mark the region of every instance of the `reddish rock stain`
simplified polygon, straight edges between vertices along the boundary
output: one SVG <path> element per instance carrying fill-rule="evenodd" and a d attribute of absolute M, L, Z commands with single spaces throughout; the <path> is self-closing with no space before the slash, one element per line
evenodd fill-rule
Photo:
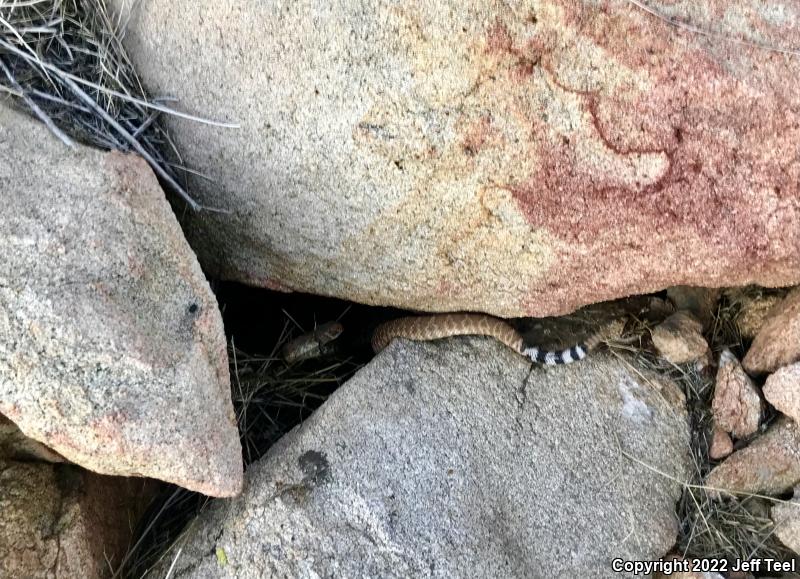
<path fill-rule="evenodd" d="M 285 293 L 294 293 L 294 289 L 281 283 L 274 278 L 261 275 L 254 274 L 253 271 L 238 270 L 235 274 L 231 276 L 231 279 L 241 279 L 246 283 L 255 287 L 262 287 L 274 291 Z"/>
<path fill-rule="evenodd" d="M 525 48 L 518 49 L 505 26 L 497 22 L 488 33 L 487 50 L 536 63 L 551 85 L 581 98 L 595 138 L 617 156 L 664 155 L 668 167 L 654 181 L 640 184 L 623 183 L 612 170 L 581 165 L 569 136 L 559 135 L 537 118 L 528 118 L 535 136 L 528 145 L 539 161 L 528 179 L 506 185 L 534 230 L 544 229 L 554 238 L 576 247 L 555 264 L 551 273 L 531 288 L 529 310 L 543 313 L 541 299 L 550 291 L 554 310 L 565 310 L 564 301 L 574 301 L 574 284 L 584 284 L 595 301 L 648 287 L 655 289 L 678 283 L 746 283 L 763 275 L 779 284 L 798 277 L 800 266 L 800 161 L 796 152 L 800 136 L 800 98 L 786 80 L 800 69 L 793 61 L 791 71 L 776 64 L 786 58 L 767 51 L 744 47 L 708 47 L 721 41 L 693 35 L 646 14 L 606 3 L 597 10 L 565 1 L 561 3 L 565 24 L 605 51 L 620 66 L 645 73 L 652 87 L 646 94 L 571 87 L 557 76 L 558 37 L 546 30 L 520 42 Z M 785 237 L 777 241 L 765 211 L 770 193 L 774 197 L 772 213 L 785 224 Z M 721 18 L 728 2 L 712 1 L 709 12 Z M 800 45 L 800 30 L 792 29 L 787 41 Z"/>
<path fill-rule="evenodd" d="M 464 138 L 462 142 L 462 150 L 468 155 L 472 156 L 478 153 L 486 142 L 495 132 L 492 128 L 492 121 L 490 115 L 482 115 L 479 120 L 471 125 L 467 130 Z"/>
<path fill-rule="evenodd" d="M 512 37 L 504 23 L 498 18 L 493 25 L 489 29 L 487 35 L 486 49 L 488 53 L 497 52 L 507 52 L 513 50 L 514 43 Z"/>

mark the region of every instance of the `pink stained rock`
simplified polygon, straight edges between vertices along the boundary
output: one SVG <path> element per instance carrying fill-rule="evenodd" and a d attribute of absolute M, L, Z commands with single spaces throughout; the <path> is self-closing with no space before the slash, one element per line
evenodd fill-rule
<path fill-rule="evenodd" d="M 720 428 L 738 438 L 743 438 L 749 436 L 758 430 L 763 404 L 758 389 L 750 377 L 746 374 L 739 361 L 730 350 L 726 349 L 721 352 L 716 378 L 714 396 L 712 402 L 712 406 L 715 422 Z"/>
<path fill-rule="evenodd" d="M 3 208 L 0 212 L 0 365 L 0 413 L 16 424 L 24 435 L 42 443 L 67 460 L 102 474 L 153 477 L 213 496 L 231 496 L 240 492 L 243 476 L 241 449 L 231 397 L 226 342 L 220 313 L 215 298 L 150 167 L 138 156 L 103 152 L 88 147 L 66 148 L 42 123 L 0 105 L 0 189 L 3 193 Z"/>
<path fill-rule="evenodd" d="M 182 107 L 204 116 L 239 123 L 239 129 L 226 129 L 170 117 L 165 119 L 188 164 L 210 178 L 189 177 L 191 187 L 206 204 L 226 211 L 188 216 L 187 235 L 205 269 L 217 276 L 265 286 L 331 295 L 361 302 L 432 311 L 482 311 L 506 317 L 565 313 L 589 303 L 681 285 L 787 285 L 800 282 L 800 168 L 795 158 L 800 135 L 800 58 L 728 40 L 722 36 L 780 47 L 800 47 L 800 5 L 785 1 L 778 12 L 765 3 L 710 0 L 703 2 L 648 1 L 656 16 L 625 0 L 597 2 L 546 0 L 534 4 L 477 0 L 334 2 L 312 9 L 303 3 L 250 3 L 245 11 L 235 0 L 112 0 L 128 26 L 123 40 L 144 81 L 155 93 L 180 94 Z M 701 35 L 667 22 L 671 18 L 710 33 Z"/>
<path fill-rule="evenodd" d="M 733 443 L 729 434 L 719 426 L 715 425 L 712 431 L 712 440 L 709 449 L 709 457 L 714 460 L 720 460 L 731 454 L 733 450 Z"/>
<path fill-rule="evenodd" d="M 800 481 L 800 427 L 792 421 L 784 417 L 775 421 L 768 430 L 757 438 L 746 447 L 733 453 L 722 463 L 714 468 L 707 477 L 705 484 L 713 489 L 743 493 L 778 494 L 790 489 Z"/>
<path fill-rule="evenodd" d="M 797 422 L 800 422 L 800 363 L 796 363 L 779 369 L 768 377 L 763 388 L 764 395 L 768 402 L 781 412 Z"/>

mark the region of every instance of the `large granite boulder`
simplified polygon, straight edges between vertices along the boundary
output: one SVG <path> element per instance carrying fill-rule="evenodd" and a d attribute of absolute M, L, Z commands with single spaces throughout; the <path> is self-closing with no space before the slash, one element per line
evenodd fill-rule
<path fill-rule="evenodd" d="M 504 316 L 547 315 L 570 311 L 583 304 L 680 285 L 720 286 L 741 284 L 786 285 L 800 281 L 800 191 L 795 149 L 800 136 L 800 59 L 724 38 L 785 47 L 800 47 L 800 7 L 789 2 L 774 10 L 759 2 L 646 2 L 655 15 L 626 0 L 583 2 L 568 0 L 488 2 L 484 0 L 291 2 L 226 0 L 111 0 L 126 26 L 125 45 L 151 92 L 178 96 L 183 110 L 240 124 L 240 129 L 226 129 L 174 118 L 168 124 L 187 164 L 205 175 L 192 179 L 191 188 L 204 204 L 224 211 L 193 214 L 187 236 L 205 268 L 217 276 L 273 288 L 292 289 L 420 310 L 480 310 Z M 710 32 L 703 35 L 669 23 L 668 18 Z"/>
<path fill-rule="evenodd" d="M 247 470 L 244 494 L 230 501 L 217 501 L 201 515 L 177 549 L 171 551 L 152 577 L 161 577 L 172 564 L 176 577 L 612 577 L 611 559 L 652 560 L 664 555 L 675 543 L 677 524 L 674 506 L 691 471 L 685 401 L 675 385 L 609 355 L 596 355 L 578 364 L 551 368 L 531 367 L 523 358 L 489 339 L 472 338 L 440 343 L 395 342 L 331 396 L 310 418 L 279 441 L 261 461 Z"/>
<path fill-rule="evenodd" d="M 41 124 L 0 104 L 0 190 L 4 195 L 0 216 L 0 376 L 0 413 L 15 422 L 24 434 L 43 443 L 68 460 L 105 474 L 152 476 L 212 495 L 230 496 L 239 492 L 242 482 L 242 456 L 231 400 L 225 337 L 216 300 L 150 168 L 138 157 L 84 148 L 68 149 Z"/>

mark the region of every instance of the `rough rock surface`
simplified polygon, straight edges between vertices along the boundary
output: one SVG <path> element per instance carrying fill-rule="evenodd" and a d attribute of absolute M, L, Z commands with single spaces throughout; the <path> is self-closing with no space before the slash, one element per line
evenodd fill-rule
<path fill-rule="evenodd" d="M 0 415 L 0 460 L 7 459 L 22 461 L 39 461 L 55 463 L 67 462 L 63 457 L 45 445 L 24 435 L 14 423 Z"/>
<path fill-rule="evenodd" d="M 755 338 L 743 361 L 744 368 L 752 374 L 758 374 L 772 372 L 783 366 L 800 361 L 800 287 L 791 291 L 784 300 L 774 307 Z"/>
<path fill-rule="evenodd" d="M 737 358 L 729 349 L 721 351 L 715 385 L 714 396 L 712 402 L 712 408 L 716 425 L 737 438 L 743 438 L 751 435 L 757 431 L 759 426 L 763 404 L 758 389 L 752 380 L 745 372 Z"/>
<path fill-rule="evenodd" d="M 720 460 L 731 454 L 733 450 L 733 443 L 729 434 L 719 426 L 715 425 L 712 430 L 712 439 L 709 448 L 709 457 L 714 460 Z"/>
<path fill-rule="evenodd" d="M 779 369 L 768 377 L 763 388 L 763 392 L 766 399 L 778 410 L 791 418 L 797 422 L 800 422 L 800 363 L 796 363 Z"/>
<path fill-rule="evenodd" d="M 333 395 L 313 416 L 278 442 L 263 460 L 248 468 L 243 496 L 211 507 L 197 522 L 175 567 L 175 577 L 609 577 L 611 558 L 657 559 L 673 546 L 676 535 L 675 504 L 681 486 L 643 465 L 653 465 L 681 481 L 689 478 L 688 431 L 684 399 L 677 387 L 645 372 L 642 377 L 616 358 L 599 353 L 579 364 L 548 369 L 530 366 L 524 359 L 490 339 L 470 338 L 437 343 L 394 342 Z"/>
<path fill-rule="evenodd" d="M 0 189 L 3 193 L 3 208 L 0 212 L 0 373 L 0 412 L 17 424 L 24 434 L 42 442 L 72 462 L 105 474 L 152 476 L 212 495 L 228 496 L 239 492 L 242 481 L 241 451 L 231 402 L 225 338 L 216 301 L 150 168 L 138 157 L 83 148 L 71 151 L 38 122 L 0 105 Z"/>
<path fill-rule="evenodd" d="M 743 338 L 752 340 L 759 332 L 772 309 L 783 300 L 786 294 L 785 290 L 767 290 L 750 286 L 745 288 L 729 288 L 725 293 L 729 302 L 735 304 L 739 310 L 735 318 L 735 322 L 740 334 Z"/>
<path fill-rule="evenodd" d="M 205 267 L 220 276 L 273 288 L 280 287 L 426 310 L 480 310 L 509 317 L 561 313 L 587 303 L 679 285 L 786 285 L 800 281 L 800 174 L 794 153 L 800 136 L 800 94 L 793 82 L 800 74 L 800 59 L 682 30 L 624 0 L 581 2 L 570 0 L 488 2 L 484 0 L 280 2 L 243 3 L 237 0 L 111 0 L 129 24 L 124 42 L 153 93 L 179 95 L 182 107 L 205 116 L 238 122 L 241 129 L 224 129 L 176 119 L 169 123 L 187 163 L 212 179 L 193 179 L 192 188 L 205 204 L 231 212 L 195 214 L 188 237 Z M 779 11 L 757 2 L 648 1 L 652 9 L 694 26 L 761 43 L 800 47 L 800 6 L 785 1 Z M 123 6 L 136 6 L 130 19 Z"/>
<path fill-rule="evenodd" d="M 652 339 L 661 356 L 670 362 L 678 364 L 700 361 L 706 362 L 710 354 L 710 348 L 702 333 L 702 323 L 690 313 L 685 311 L 680 311 L 673 314 L 652 330 Z"/>
<path fill-rule="evenodd" d="M 667 295 L 669 299 L 674 305 L 677 310 L 683 310 L 688 311 L 703 323 L 704 328 L 708 327 L 714 316 L 721 293 L 720 289 L 689 286 L 674 286 L 667 289 Z"/>
<path fill-rule="evenodd" d="M 34 579 L 90 579 L 111 577 L 129 546 L 133 529 L 147 502 L 152 481 L 96 475 L 68 465 L 34 464 L 0 460 L 0 577 Z"/>
<path fill-rule="evenodd" d="M 784 545 L 791 549 L 800 556 L 800 493 L 796 487 L 793 498 L 791 502 L 776 503 L 771 510 L 771 518 L 775 526 L 775 535 Z"/>
<path fill-rule="evenodd" d="M 706 484 L 716 489 L 747 493 L 778 494 L 790 489 L 800 481 L 800 427 L 789 419 L 780 418 L 763 434 L 746 447 L 735 452 L 710 472 L 706 480 Z"/>

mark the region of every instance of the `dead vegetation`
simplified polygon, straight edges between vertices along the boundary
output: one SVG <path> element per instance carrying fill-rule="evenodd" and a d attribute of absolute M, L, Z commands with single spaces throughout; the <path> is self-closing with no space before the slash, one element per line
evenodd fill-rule
<path fill-rule="evenodd" d="M 772 558 L 783 561 L 791 560 L 796 556 L 774 536 L 775 526 L 769 516 L 769 507 L 783 497 L 772 498 L 754 495 L 720 496 L 704 484 L 705 477 L 717 463 L 709 458 L 712 421 L 711 401 L 714 393 L 715 368 L 700 368 L 693 364 L 675 365 L 658 356 L 649 340 L 653 321 L 637 318 L 629 329 L 627 344 L 614 344 L 614 350 L 630 358 L 637 366 L 648 369 L 672 380 L 679 385 L 686 397 L 690 426 L 690 451 L 694 470 L 692 480 L 685 481 L 682 496 L 675 509 L 679 523 L 679 535 L 675 550 L 679 555 L 689 558 L 720 558 L 749 560 L 755 558 Z M 723 349 L 729 348 L 741 359 L 748 345 L 739 334 L 736 319 L 739 312 L 739 303 L 722 296 L 706 335 L 716 360 Z M 768 415 L 762 429 L 776 416 L 773 412 Z"/>
<path fill-rule="evenodd" d="M 313 410 L 321 405 L 333 391 L 351 376 L 362 364 L 349 358 L 328 357 L 293 365 L 286 364 L 279 356 L 280 349 L 299 331 L 290 331 L 288 323 L 281 337 L 268 356 L 249 355 L 231 346 L 230 352 L 233 395 L 246 465 L 259 459 L 281 436 L 308 417 Z"/>
<path fill-rule="evenodd" d="M 186 191 L 184 175 L 192 169 L 183 166 L 181 156 L 158 118 L 163 113 L 177 115 L 201 122 L 233 127 L 230 123 L 217 123 L 179 112 L 171 107 L 177 99 L 168 96 L 148 97 L 121 43 L 123 24 L 114 20 L 107 10 L 105 0 L 0 0 L 0 94 L 6 93 L 18 107 L 36 116 L 69 147 L 74 147 L 76 141 L 107 150 L 135 151 L 147 161 L 164 184 L 183 199 L 193 210 L 202 208 Z"/>

